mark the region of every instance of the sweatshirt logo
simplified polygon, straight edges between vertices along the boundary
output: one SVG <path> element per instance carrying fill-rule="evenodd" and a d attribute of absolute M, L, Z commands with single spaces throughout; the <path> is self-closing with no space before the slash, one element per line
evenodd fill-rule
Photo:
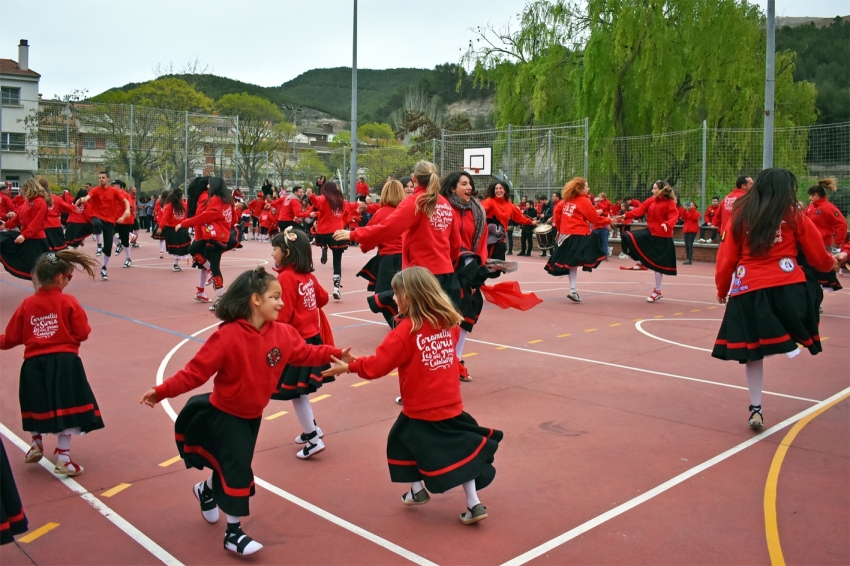
<path fill-rule="evenodd" d="M 574 212 L 577 208 L 575 204 L 574 203 L 565 204 L 563 208 L 563 214 L 568 215 L 566 216 L 572 217 Z"/>
<path fill-rule="evenodd" d="M 274 348 L 268 352 L 267 357 L 267 362 L 270 367 L 274 367 L 280 363 L 281 359 L 281 352 L 278 348 Z"/>
<path fill-rule="evenodd" d="M 433 214 L 430 219 L 431 224 L 435 230 L 442 231 L 448 229 L 451 225 L 453 217 L 452 209 L 451 205 L 447 204 L 438 203 L 435 207 Z"/>
<path fill-rule="evenodd" d="M 58 330 L 58 316 L 54 312 L 46 315 L 38 317 L 32 316 L 30 320 L 33 330 L 33 337 L 41 339 L 47 339 L 53 336 Z"/>
<path fill-rule="evenodd" d="M 455 347 L 449 330 L 445 329 L 437 333 L 426 336 L 422 334 L 417 334 L 416 339 L 416 344 L 421 353 L 421 360 L 423 365 L 432 370 L 448 368 L 454 363 Z"/>
<path fill-rule="evenodd" d="M 304 307 L 309 310 L 312 310 L 316 308 L 316 301 L 314 283 L 311 279 L 310 281 L 298 284 L 298 293 L 302 296 Z"/>
<path fill-rule="evenodd" d="M 795 263 L 793 259 L 785 257 L 779 260 L 779 266 L 781 270 L 787 273 L 794 271 L 795 267 Z"/>

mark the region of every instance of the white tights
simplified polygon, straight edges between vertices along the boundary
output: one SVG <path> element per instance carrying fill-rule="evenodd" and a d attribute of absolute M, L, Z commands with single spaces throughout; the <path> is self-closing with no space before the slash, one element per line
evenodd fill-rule
<path fill-rule="evenodd" d="M 313 411 L 307 395 L 302 395 L 294 399 L 292 399 L 293 407 L 304 432 L 307 434 L 314 432 L 316 428 Z"/>
<path fill-rule="evenodd" d="M 655 288 L 656 292 L 661 290 L 663 274 L 662 274 L 658 272 L 654 272 L 655 278 Z"/>
<path fill-rule="evenodd" d="M 576 286 L 578 267 L 570 267 L 569 271 L 570 291 L 576 291 Z"/>
<path fill-rule="evenodd" d="M 760 406 L 762 401 L 763 379 L 764 372 L 762 360 L 753 361 L 745 363 L 745 373 L 750 397 L 751 405 L 756 406 Z"/>

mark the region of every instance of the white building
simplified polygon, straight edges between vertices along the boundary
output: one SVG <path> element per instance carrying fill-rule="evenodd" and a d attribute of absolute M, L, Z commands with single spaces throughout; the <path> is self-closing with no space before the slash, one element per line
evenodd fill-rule
<path fill-rule="evenodd" d="M 33 172 L 38 168 L 37 151 L 37 141 L 27 136 L 27 126 L 24 119 L 36 117 L 38 110 L 38 95 L 40 75 L 28 67 L 29 46 L 27 40 L 23 39 L 19 43 L 18 61 L 7 59 L 0 59 L 0 93 L 2 93 L 2 106 L 0 106 L 0 179 L 16 187 L 33 177 Z"/>

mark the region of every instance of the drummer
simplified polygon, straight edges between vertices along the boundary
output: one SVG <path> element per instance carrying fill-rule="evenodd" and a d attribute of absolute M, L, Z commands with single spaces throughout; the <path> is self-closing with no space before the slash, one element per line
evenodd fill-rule
<path fill-rule="evenodd" d="M 537 217 L 537 210 L 535 206 L 527 206 L 523 211 L 523 215 L 533 222 L 521 226 L 521 252 L 517 255 L 522 256 L 530 256 L 533 248 L 534 234 L 534 227 L 533 223 Z"/>
<path fill-rule="evenodd" d="M 574 302 L 582 302 L 576 290 L 577 271 L 579 267 L 588 272 L 597 267 L 607 256 L 602 247 L 602 243 L 599 235 L 591 232 L 590 224 L 600 227 L 611 223 L 611 218 L 599 216 L 588 198 L 589 187 L 586 179 L 577 176 L 567 183 L 562 192 L 562 205 L 557 208 L 553 216 L 553 224 L 558 227 L 559 241 L 544 269 L 553 276 L 569 275 L 570 291 L 567 298 Z"/>
<path fill-rule="evenodd" d="M 485 198 L 480 204 L 484 209 L 488 220 L 495 219 L 502 227 L 502 234 L 506 234 L 509 219 L 520 225 L 536 225 L 536 222 L 526 217 L 512 201 L 510 190 L 506 183 L 495 181 L 486 189 Z M 488 253 L 490 259 L 505 260 L 507 246 L 503 235 L 501 241 L 489 246 Z"/>

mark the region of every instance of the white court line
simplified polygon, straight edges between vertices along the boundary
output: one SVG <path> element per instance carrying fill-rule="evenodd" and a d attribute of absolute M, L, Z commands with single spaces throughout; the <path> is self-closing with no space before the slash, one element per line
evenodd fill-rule
<path fill-rule="evenodd" d="M 669 318 L 665 319 L 643 319 L 635 322 L 635 326 L 639 332 L 651 338 L 674 345 L 687 348 L 705 352 L 711 352 L 714 350 L 697 347 L 669 340 L 659 337 L 648 332 L 643 329 L 641 325 L 645 322 L 664 321 L 680 321 L 684 320 L 691 321 L 722 321 L 722 319 L 689 318 L 688 318 Z"/>
<path fill-rule="evenodd" d="M 471 342 L 498 347 L 502 349 L 509 349 L 548 356 L 585 362 L 632 371 L 657 375 L 695 382 L 748 391 L 747 387 L 728 384 L 724 383 L 651 370 L 608 362 L 531 349 L 467 338 L 466 341 Z M 803 401 L 818 404 L 819 400 L 806 398 L 774 392 L 767 391 L 763 391 L 763 394 Z M 385 323 L 359 318 L 329 313 L 344 318 L 381 325 Z"/>
<path fill-rule="evenodd" d="M 664 296 L 662 300 L 667 301 L 700 304 L 716 306 L 723 306 L 716 302 L 718 301 L 709 302 L 679 299 L 671 298 Z M 609 292 L 594 290 L 589 291 L 596 294 L 604 294 L 624 296 L 632 297 L 645 298 L 645 295 L 640 295 L 630 294 L 615 292 Z"/>
<path fill-rule="evenodd" d="M 850 319 L 850 316 L 835 315 L 825 314 L 821 314 L 820 316 L 837 318 L 846 319 Z"/>
<path fill-rule="evenodd" d="M 520 566 L 554 549 L 604 523 L 663 493 L 774 434 L 838 399 L 850 392 L 849 387 L 825 400 L 821 401 L 750 439 L 702 463 L 642 494 L 526 552 L 515 558 L 504 563 L 503 566 Z"/>
<path fill-rule="evenodd" d="M 416 564 L 427 566 L 437 566 L 436 564 L 402 547 L 368 531 L 352 523 L 334 515 L 256 476 L 254 478 L 256 484 L 314 514 L 367 540 Z M 177 351 L 191 339 L 187 338 L 178 343 L 163 359 L 157 371 L 155 384 L 160 385 L 164 379 L 164 372 L 170 360 Z M 177 414 L 171 406 L 167 398 L 160 403 L 173 422 L 177 418 Z M 221 323 L 216 323 L 200 330 L 190 336 L 195 337 L 217 326 Z"/>
<path fill-rule="evenodd" d="M 69 477 L 53 473 L 54 464 L 44 457 L 38 463 L 72 491 L 76 493 L 106 518 L 163 563 L 169 565 L 182 566 L 182 563 L 148 537 L 134 526 L 89 492 L 75 480 Z M 0 433 L 25 453 L 29 450 L 31 446 L 0 422 Z"/>

